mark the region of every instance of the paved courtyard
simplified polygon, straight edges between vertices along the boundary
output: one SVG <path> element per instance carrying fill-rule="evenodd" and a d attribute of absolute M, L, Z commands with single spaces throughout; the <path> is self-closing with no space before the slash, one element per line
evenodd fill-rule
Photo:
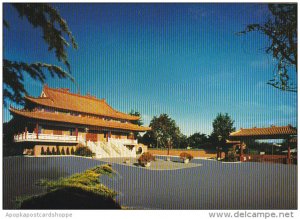
<path fill-rule="evenodd" d="M 118 173 L 115 177 L 111 178 L 105 176 L 101 178 L 102 183 L 119 192 L 117 199 L 121 205 L 136 209 L 297 209 L 297 166 L 293 165 L 274 164 L 264 163 L 225 163 L 209 160 L 194 160 L 190 163 L 196 166 L 180 168 L 171 168 L 157 171 L 154 169 L 150 170 L 132 165 L 125 165 L 117 162 L 108 161 Z M 38 180 L 43 178 L 54 179 L 83 171 L 94 166 L 108 162 L 75 157 L 55 157 L 41 158 L 19 157 L 12 157 L 3 159 L 3 183 L 4 209 L 9 209 L 14 208 L 14 200 L 17 196 L 24 195 L 38 194 L 45 190 L 35 184 Z M 179 166 L 184 164 L 176 162 L 176 158 L 174 160 Z M 165 162 L 162 158 L 161 162 Z"/>

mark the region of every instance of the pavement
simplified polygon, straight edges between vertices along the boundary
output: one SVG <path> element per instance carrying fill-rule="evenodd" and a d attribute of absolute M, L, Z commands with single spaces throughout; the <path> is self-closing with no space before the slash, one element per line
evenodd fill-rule
<path fill-rule="evenodd" d="M 119 173 L 113 177 L 102 176 L 100 179 L 102 183 L 120 193 L 116 198 L 121 205 L 133 209 L 184 209 L 215 210 L 258 209 L 262 210 L 273 209 L 297 209 L 297 166 L 280 164 L 264 163 L 224 163 L 213 160 L 194 159 L 189 163 L 197 166 L 186 167 L 181 163 L 172 162 L 173 167 L 166 167 L 162 170 L 158 171 L 132 165 L 109 161 L 88 159 L 77 157 L 47 157 L 43 158 L 23 157 L 4 157 L 3 162 L 3 209 L 15 209 L 14 200 L 19 196 L 38 194 L 45 191 L 44 187 L 37 186 L 36 182 L 40 179 L 55 179 L 73 174 L 104 163 L 111 163 L 113 169 Z M 175 168 L 179 165 L 184 168 Z M 163 158 L 157 158 L 165 162 Z"/>

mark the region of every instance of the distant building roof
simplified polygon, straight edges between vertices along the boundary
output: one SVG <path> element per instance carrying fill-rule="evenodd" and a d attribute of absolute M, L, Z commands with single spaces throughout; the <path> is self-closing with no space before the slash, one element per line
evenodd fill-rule
<path fill-rule="evenodd" d="M 47 112 L 35 111 L 31 111 L 19 110 L 11 107 L 10 110 L 11 113 L 22 117 L 34 119 L 47 121 L 51 121 L 67 123 L 85 125 L 99 127 L 118 129 L 142 132 L 147 131 L 152 129 L 150 128 L 137 125 L 129 123 L 124 123 L 113 121 L 109 121 L 97 118 L 84 117 L 74 116 L 66 114 L 60 114 Z"/>
<path fill-rule="evenodd" d="M 71 93 L 70 94 L 69 89 L 60 88 L 58 89 L 50 88 L 46 85 L 45 85 L 42 92 L 41 97 L 34 98 L 36 97 L 24 96 L 27 100 L 36 104 L 39 105 L 51 107 L 59 109 L 68 110 L 83 113 L 92 114 L 100 116 L 104 116 L 114 118 L 128 120 L 137 120 L 141 118 L 138 116 L 134 116 L 124 113 L 118 111 L 109 106 L 104 99 L 98 99 L 90 95 L 83 96 L 83 95 Z"/>
<path fill-rule="evenodd" d="M 265 128 L 255 128 L 257 127 L 252 128 L 248 128 L 246 129 L 242 128 L 239 130 L 235 132 L 230 133 L 230 135 L 229 136 L 234 139 L 240 138 L 243 137 L 249 137 L 266 139 L 279 138 L 286 138 L 291 135 L 297 135 L 297 129 L 293 127 L 290 125 L 286 126 L 273 126 Z"/>

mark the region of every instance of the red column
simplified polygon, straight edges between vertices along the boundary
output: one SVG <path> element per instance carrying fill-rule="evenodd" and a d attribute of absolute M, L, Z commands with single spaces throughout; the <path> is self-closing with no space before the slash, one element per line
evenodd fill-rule
<path fill-rule="evenodd" d="M 75 131 L 76 137 L 76 142 L 78 139 L 78 128 L 76 127 Z"/>
<path fill-rule="evenodd" d="M 25 127 L 25 139 L 27 139 L 27 131 L 28 131 L 27 127 Z"/>
<path fill-rule="evenodd" d="M 38 134 L 39 128 L 38 123 L 36 123 L 36 137 L 38 140 Z"/>
<path fill-rule="evenodd" d="M 290 147 L 288 144 L 288 149 L 287 160 L 287 164 L 291 164 L 291 158 Z"/>

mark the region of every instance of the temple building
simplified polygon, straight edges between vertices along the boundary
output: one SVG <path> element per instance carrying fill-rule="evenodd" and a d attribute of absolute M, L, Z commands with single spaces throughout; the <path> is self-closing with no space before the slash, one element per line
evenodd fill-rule
<path fill-rule="evenodd" d="M 288 163 L 288 164 L 297 162 L 297 157 L 295 154 L 291 154 L 291 148 L 297 150 L 297 128 L 290 125 L 284 126 L 276 126 L 272 125 L 271 127 L 257 128 L 259 127 L 247 128 L 241 128 L 240 130 L 230 133 L 229 138 L 225 143 L 230 147 L 240 147 L 240 161 L 257 161 L 262 162 L 260 161 L 283 163 Z M 263 139 L 274 140 L 284 140 L 284 145 L 277 145 L 286 149 L 286 154 L 280 153 L 282 154 L 251 154 L 247 153 L 247 148 L 251 147 L 251 141 L 253 145 L 254 140 L 265 140 Z"/>
<path fill-rule="evenodd" d="M 17 121 L 18 125 L 18 129 L 14 139 L 16 143 L 25 145 L 25 148 L 31 149 L 36 157 L 37 156 L 49 153 L 56 154 L 73 154 L 77 146 L 87 146 L 94 153 L 96 157 L 135 157 L 138 143 L 134 137 L 136 132 L 144 132 L 150 130 L 150 128 L 133 124 L 141 118 L 117 111 L 107 104 L 105 99 L 97 99 L 95 96 L 70 93 L 69 89 L 61 88 L 57 89 L 51 88 L 45 85 L 41 93 L 40 97 L 25 96 L 25 105 L 24 109 L 17 109 L 10 106 L 10 111 L 13 116 L 13 119 Z"/>

